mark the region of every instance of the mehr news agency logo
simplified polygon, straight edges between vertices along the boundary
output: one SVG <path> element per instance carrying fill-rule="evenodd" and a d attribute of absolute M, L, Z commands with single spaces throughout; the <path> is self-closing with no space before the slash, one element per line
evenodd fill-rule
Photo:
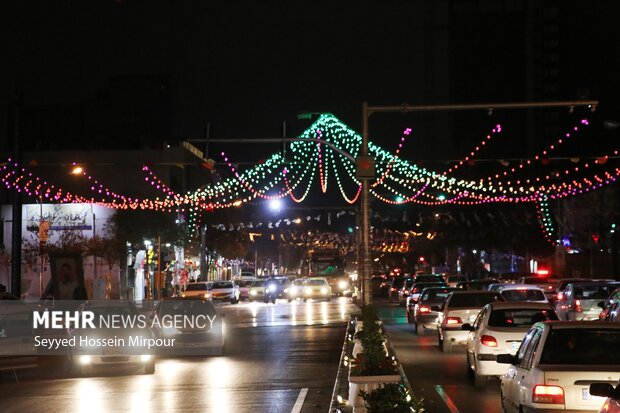
<path fill-rule="evenodd" d="M 206 314 L 184 315 L 180 314 L 159 316 L 155 315 L 151 317 L 144 314 L 96 314 L 92 311 L 72 311 L 49 310 L 41 312 L 33 311 L 33 329 L 60 330 L 76 329 L 105 330 L 109 332 L 116 330 L 142 330 L 146 331 L 156 329 L 194 329 L 209 330 L 218 316 Z M 148 349 L 174 346 L 175 338 L 155 338 L 138 334 L 125 336 L 97 337 L 85 335 L 77 335 L 62 338 L 37 335 L 34 337 L 35 346 L 49 350 L 57 350 L 64 347 L 139 347 Z"/>

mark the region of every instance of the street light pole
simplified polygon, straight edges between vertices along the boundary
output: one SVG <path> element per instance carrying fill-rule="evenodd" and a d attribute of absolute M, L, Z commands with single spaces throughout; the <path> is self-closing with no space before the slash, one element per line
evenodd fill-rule
<path fill-rule="evenodd" d="M 370 225 L 370 211 L 369 188 L 369 179 L 365 177 L 361 181 L 362 186 L 361 199 L 361 220 L 360 224 L 361 238 L 361 242 L 360 272 L 362 291 L 362 305 L 369 305 L 372 301 L 370 276 L 371 278 L 370 241 L 371 232 Z M 367 102 L 363 102 L 362 109 L 362 117 L 363 121 L 362 130 L 362 141 L 361 156 L 368 156 L 368 106 Z"/>

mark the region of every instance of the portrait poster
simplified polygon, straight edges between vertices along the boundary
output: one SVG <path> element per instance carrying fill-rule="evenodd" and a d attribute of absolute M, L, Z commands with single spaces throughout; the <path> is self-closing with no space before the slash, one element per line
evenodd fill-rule
<path fill-rule="evenodd" d="M 55 299 L 62 300 L 72 300 L 76 299 L 83 300 L 87 299 L 87 295 L 85 285 L 81 254 L 65 254 L 59 255 L 53 254 L 50 256 L 51 276 L 51 291 Z"/>

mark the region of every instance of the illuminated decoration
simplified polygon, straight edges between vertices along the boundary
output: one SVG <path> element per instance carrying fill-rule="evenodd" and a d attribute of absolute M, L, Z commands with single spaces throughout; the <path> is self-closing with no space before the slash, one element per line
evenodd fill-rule
<path fill-rule="evenodd" d="M 115 209 L 148 209 L 165 212 L 178 212 L 183 214 L 193 231 L 202 224 L 204 214 L 217 209 L 241 206 L 248 203 L 257 204 L 288 197 L 297 203 L 303 202 L 309 194 L 317 174 L 321 192 L 326 193 L 330 180 L 335 181 L 343 199 L 352 204 L 358 200 L 361 192 L 361 183 L 356 177 L 354 159 L 360 154 L 362 141 L 361 137 L 331 114 L 323 114 L 289 146 L 291 158 L 286 160 L 278 153 L 272 155 L 263 162 L 241 171 L 223 151 L 220 156 L 231 171 L 231 176 L 219 182 L 204 185 L 201 189 L 183 194 L 176 193 L 157 177 L 149 167 L 143 167 L 145 185 L 161 193 L 160 197 L 141 199 L 129 197 L 112 190 L 82 169 L 77 175 L 83 183 L 86 195 L 73 194 L 32 173 L 22 166 L 10 160 L 0 168 L 1 181 L 7 189 L 22 192 L 29 196 L 50 202 L 75 203 L 91 203 Z M 503 126 L 499 124 L 460 160 L 444 171 L 433 171 L 402 159 L 399 152 L 412 132 L 410 128 L 404 130 L 393 154 L 369 141 L 369 155 L 374 156 L 377 178 L 370 183 L 370 193 L 380 201 L 393 205 L 409 203 L 426 206 L 475 205 L 494 203 L 527 203 L 536 205 L 542 230 L 550 243 L 556 243 L 548 202 L 587 193 L 617 181 L 620 171 L 617 162 L 618 151 L 608 154 L 600 154 L 593 159 L 567 158 L 568 166 L 561 168 L 560 162 L 551 156 L 559 147 L 578 138 L 590 123 L 584 118 L 553 142 L 530 158 L 512 166 L 507 160 L 499 160 L 497 172 L 475 179 L 463 179 L 458 176 L 464 165 L 475 165 L 474 160 L 481 150 L 491 145 L 493 138 L 503 132 Z M 530 168 L 537 163 L 547 172 L 534 174 Z"/>
<path fill-rule="evenodd" d="M 538 217 L 538 221 L 545 239 L 552 245 L 557 245 L 558 241 L 557 242 L 554 236 L 555 232 L 550 214 L 549 206 L 546 197 L 542 197 L 537 201 L 536 206 Z"/>

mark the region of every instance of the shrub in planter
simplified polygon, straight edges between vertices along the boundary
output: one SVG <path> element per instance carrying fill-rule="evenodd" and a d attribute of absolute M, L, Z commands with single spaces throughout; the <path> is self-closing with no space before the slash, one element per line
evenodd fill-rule
<path fill-rule="evenodd" d="M 411 396 L 405 386 L 399 383 L 387 383 L 369 392 L 363 391 L 359 391 L 363 399 L 368 413 L 381 413 L 385 412 L 398 413 L 420 413 L 424 412 L 422 400 Z"/>
<path fill-rule="evenodd" d="M 360 340 L 362 345 L 362 351 L 354 357 L 351 370 L 351 375 L 360 376 L 390 375 L 397 374 L 396 363 L 386 353 L 384 344 L 385 338 L 377 322 L 378 318 L 373 307 L 365 305 L 362 309 L 362 318 L 364 325 L 363 329 L 356 334 L 355 338 Z"/>

